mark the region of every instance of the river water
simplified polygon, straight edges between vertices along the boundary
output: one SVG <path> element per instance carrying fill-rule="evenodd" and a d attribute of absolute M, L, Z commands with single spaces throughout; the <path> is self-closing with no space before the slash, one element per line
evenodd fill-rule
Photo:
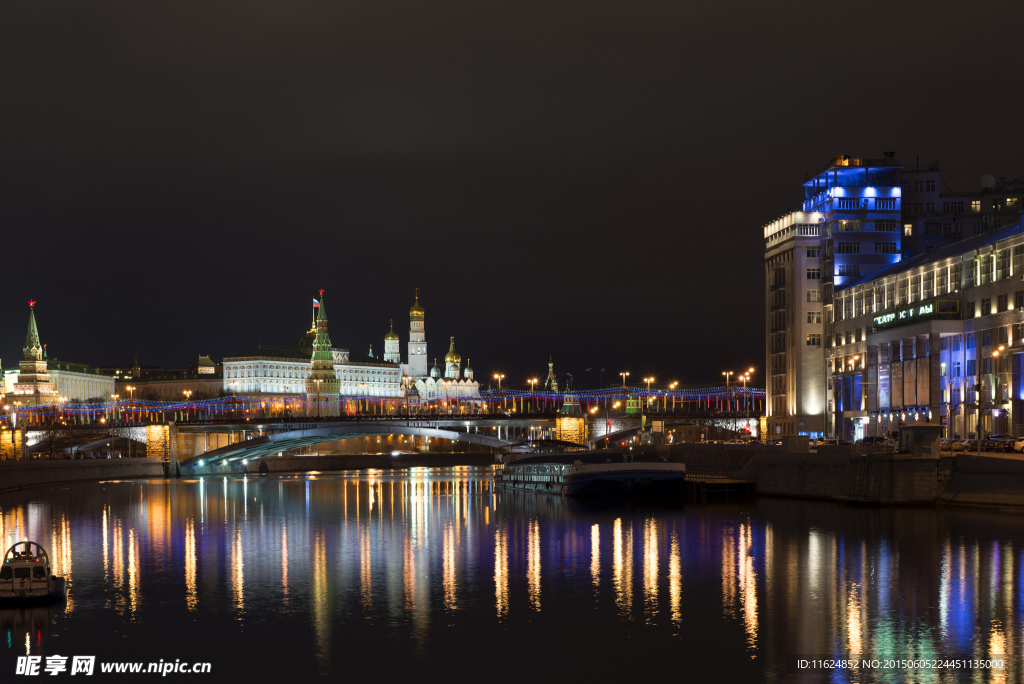
<path fill-rule="evenodd" d="M 1021 681 L 1024 676 L 1024 517 L 1020 514 L 932 508 L 858 508 L 834 503 L 764 498 L 729 502 L 582 500 L 493 490 L 489 468 L 467 468 L 260 477 L 106 481 L 40 488 L 0 495 L 0 541 L 35 540 L 47 547 L 57 572 L 71 579 L 69 600 L 54 607 L 0 610 L 0 681 L 15 673 L 18 656 L 96 656 L 96 662 L 209 662 L 211 674 L 169 677 L 219 681 L 246 675 L 251 681 L 449 679 L 564 681 L 664 678 L 692 681 L 781 682 L 888 682 Z M 800 668 L 800 660 L 869 660 L 837 669 Z"/>

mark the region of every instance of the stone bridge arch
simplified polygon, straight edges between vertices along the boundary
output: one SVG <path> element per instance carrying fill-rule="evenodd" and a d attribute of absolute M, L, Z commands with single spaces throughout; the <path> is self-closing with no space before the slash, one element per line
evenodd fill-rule
<path fill-rule="evenodd" d="M 181 462 L 180 466 L 183 472 L 195 473 L 200 469 L 273 456 L 286 451 L 348 438 L 394 435 L 417 436 L 459 441 L 494 448 L 498 448 L 508 445 L 509 441 L 477 433 L 438 428 L 389 424 L 342 423 L 336 425 L 312 427 L 281 432 L 255 437 L 207 452 L 199 456 Z"/>

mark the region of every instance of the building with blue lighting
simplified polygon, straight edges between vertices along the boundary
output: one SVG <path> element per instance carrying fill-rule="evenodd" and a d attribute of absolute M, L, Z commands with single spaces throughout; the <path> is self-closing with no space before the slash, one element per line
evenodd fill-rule
<path fill-rule="evenodd" d="M 1012 359 L 986 362 L 984 355 L 960 359 L 960 379 L 972 359 L 973 384 L 952 385 L 939 356 L 947 344 L 965 349 L 975 338 L 983 346 L 986 330 L 995 330 L 996 348 L 1015 338 L 1005 324 L 976 323 L 968 311 L 972 302 L 991 301 L 988 310 L 977 304 L 978 318 L 1015 311 L 1024 317 L 1024 291 L 1015 305 L 1017 291 L 993 292 L 977 289 L 1015 278 L 1024 290 L 1024 264 L 1015 267 L 1013 252 L 1019 240 L 1024 260 L 1024 238 L 1019 238 L 1020 205 L 1024 192 L 1019 183 L 982 177 L 980 193 L 957 194 L 944 187 L 937 165 L 904 169 L 889 152 L 879 161 L 840 156 L 804 182 L 802 211 L 792 212 L 764 226 L 765 252 L 767 402 L 768 435 L 774 436 L 801 434 L 852 439 L 888 432 L 911 420 L 949 423 L 951 435 L 973 432 L 980 420 L 983 434 L 1013 430 L 1010 407 L 988 406 L 984 386 L 993 398 L 1016 383 L 981 377 L 986 364 L 1009 368 Z M 993 250 L 989 262 L 977 250 Z"/>

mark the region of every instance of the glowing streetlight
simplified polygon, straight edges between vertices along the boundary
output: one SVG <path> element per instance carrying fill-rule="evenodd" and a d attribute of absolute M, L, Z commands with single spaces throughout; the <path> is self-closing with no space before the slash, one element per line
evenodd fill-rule
<path fill-rule="evenodd" d="M 726 371 L 721 373 L 723 374 L 721 375 L 725 376 L 726 380 L 726 389 L 728 393 L 729 386 L 729 382 L 730 376 L 734 375 L 734 371 Z"/>
<path fill-rule="evenodd" d="M 626 387 L 625 378 L 629 376 L 630 372 L 621 372 L 619 373 L 622 378 L 622 388 L 625 389 Z"/>
<path fill-rule="evenodd" d="M 498 381 L 498 391 L 500 394 L 501 390 L 501 381 L 505 376 L 504 374 L 500 374 L 496 373 L 492 377 Z"/>
<path fill-rule="evenodd" d="M 188 414 L 189 404 L 188 404 L 190 397 L 193 392 L 190 390 L 184 390 L 183 393 L 186 397 L 186 417 Z"/>
<path fill-rule="evenodd" d="M 647 383 L 647 388 L 648 394 L 650 391 L 650 387 L 651 383 L 656 379 L 652 376 L 650 377 L 646 377 L 642 380 Z"/>

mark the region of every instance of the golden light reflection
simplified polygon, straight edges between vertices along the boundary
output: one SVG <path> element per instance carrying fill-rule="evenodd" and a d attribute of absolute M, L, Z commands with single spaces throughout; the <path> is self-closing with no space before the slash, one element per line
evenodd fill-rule
<path fill-rule="evenodd" d="M 128 550 L 128 577 L 129 609 L 130 615 L 134 618 L 138 609 L 141 600 L 140 579 L 140 563 L 138 546 L 138 542 L 135 528 L 129 529 Z"/>
<path fill-rule="evenodd" d="M 508 612 L 508 546 L 507 533 L 505 529 L 496 529 L 495 534 L 495 551 L 494 574 L 497 617 L 501 618 L 506 616 Z"/>
<path fill-rule="evenodd" d="M 860 595 L 862 586 L 854 583 L 849 589 L 847 598 L 846 611 L 847 622 L 846 626 L 847 636 L 848 654 L 853 658 L 865 653 L 863 641 L 862 626 L 862 609 Z"/>
<path fill-rule="evenodd" d="M 372 609 L 372 577 L 371 546 L 369 529 L 365 527 L 360 530 L 360 590 L 363 608 L 368 612 Z"/>
<path fill-rule="evenodd" d="M 447 610 L 453 610 L 457 609 L 456 592 L 456 535 L 453 529 L 454 525 L 453 521 L 448 520 L 444 528 L 442 546 L 442 583 L 444 598 L 444 605 Z"/>
<path fill-rule="evenodd" d="M 644 609 L 647 622 L 651 623 L 658 610 L 659 554 L 659 545 L 657 524 L 654 518 L 649 517 L 644 522 L 644 535 L 643 546 L 644 550 L 643 565 L 643 577 Z"/>
<path fill-rule="evenodd" d="M 234 608 L 239 619 L 244 611 L 244 560 L 240 525 L 236 525 L 234 531 L 234 538 L 231 550 L 231 583 Z"/>
<path fill-rule="evenodd" d="M 527 562 L 528 593 L 531 606 L 534 610 L 540 610 L 541 606 L 540 598 L 541 586 L 541 561 L 540 530 L 539 521 L 535 518 L 531 518 L 529 528 L 527 543 L 528 547 Z"/>
<path fill-rule="evenodd" d="M 320 660 L 322 669 L 326 664 L 330 653 L 330 625 L 331 619 L 328 601 L 327 576 L 327 557 L 325 537 L 322 529 L 317 529 L 313 547 L 314 554 L 313 559 L 311 597 L 312 618 L 317 644 L 317 656 Z"/>
<path fill-rule="evenodd" d="M 59 521 L 54 523 L 51 539 L 50 554 L 53 575 L 63 577 L 69 588 L 72 580 L 71 543 L 70 538 L 70 523 L 67 517 L 62 514 Z M 64 606 L 66 615 L 74 611 L 74 601 L 73 594 L 69 590 Z"/>
<path fill-rule="evenodd" d="M 678 627 L 681 621 L 682 575 L 680 548 L 679 539 L 674 531 L 671 538 L 669 561 L 669 593 L 671 616 L 673 623 Z"/>
<path fill-rule="evenodd" d="M 616 518 L 613 524 L 613 582 L 616 599 L 616 604 L 625 617 L 630 617 L 632 609 L 632 585 L 633 581 L 632 536 L 631 528 L 623 529 L 622 518 Z"/>
<path fill-rule="evenodd" d="M 595 589 L 599 586 L 600 576 L 600 542 L 599 525 L 596 523 L 591 526 L 591 563 L 590 568 L 592 583 Z"/>
<path fill-rule="evenodd" d="M 988 649 L 987 654 L 990 659 L 1004 659 L 1007 654 L 1007 642 L 1000 620 L 992 620 L 988 637 Z M 988 681 L 993 683 L 1002 684 L 1007 681 L 1007 668 L 990 670 L 991 677 Z"/>
<path fill-rule="evenodd" d="M 112 565 L 113 585 L 116 591 L 116 609 L 119 614 L 123 614 L 124 608 L 124 599 L 122 591 L 124 583 L 123 578 L 124 574 L 123 561 L 124 551 L 121 524 L 120 520 L 115 518 L 113 522 L 112 555 Z"/>
<path fill-rule="evenodd" d="M 197 597 L 196 576 L 197 568 L 196 547 L 194 519 L 190 517 L 186 520 L 185 539 L 185 557 L 186 603 L 187 607 L 190 612 L 195 612 L 197 605 Z"/>
<path fill-rule="evenodd" d="M 735 568 L 736 562 L 734 528 L 729 527 L 722 530 L 721 572 L 723 608 L 724 616 L 731 617 L 735 614 L 736 594 L 736 577 Z"/>
<path fill-rule="evenodd" d="M 744 623 L 747 635 L 748 644 L 752 649 L 756 647 L 758 634 L 758 612 L 756 578 L 756 572 L 753 565 L 754 561 L 752 548 L 753 540 L 753 527 L 748 523 L 740 526 L 739 549 L 739 572 L 738 576 L 740 596 Z"/>

